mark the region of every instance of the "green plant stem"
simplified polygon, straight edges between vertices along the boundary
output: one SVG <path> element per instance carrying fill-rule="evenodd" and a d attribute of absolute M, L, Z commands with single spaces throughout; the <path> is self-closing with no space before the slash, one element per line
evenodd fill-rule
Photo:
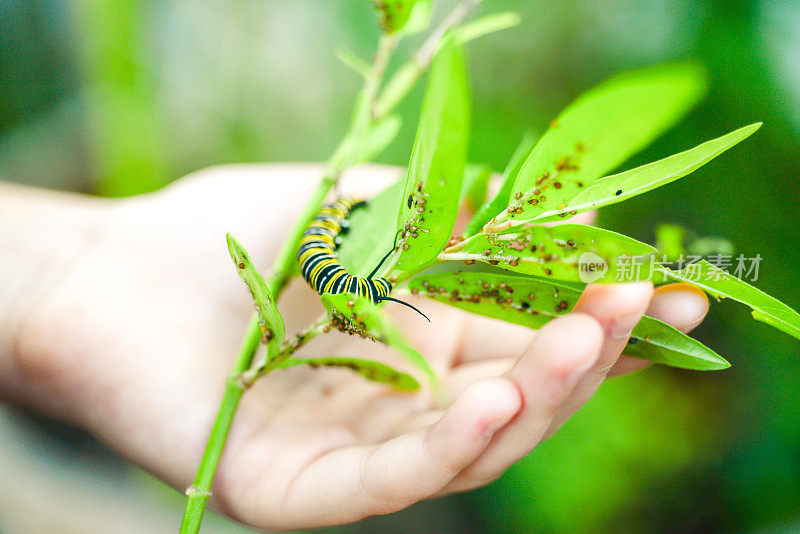
<path fill-rule="evenodd" d="M 248 369 L 261 340 L 260 326 L 255 315 L 250 320 L 247 331 L 231 374 L 227 382 L 224 395 L 195 478 L 192 486 L 186 490 L 187 502 L 180 530 L 181 534 L 198 533 L 206 505 L 211 495 L 210 489 L 232 421 L 242 395 L 246 389 L 239 379 L 240 375 Z"/>
<path fill-rule="evenodd" d="M 267 374 L 276 368 L 280 364 L 290 358 L 293 354 L 307 343 L 325 331 L 331 325 L 327 313 L 324 313 L 310 325 L 303 330 L 297 333 L 291 340 L 287 340 L 281 347 L 280 351 L 271 359 L 264 358 L 254 364 L 246 371 L 241 376 L 240 382 L 247 388 L 258 378 Z"/>
<path fill-rule="evenodd" d="M 242 380 L 244 373 L 250 369 L 261 340 L 261 332 L 255 313 L 251 318 L 237 358 L 228 381 L 208 442 L 193 484 L 187 491 L 187 502 L 180 532 L 184 534 L 196 534 L 199 530 L 206 505 L 211 495 L 211 487 L 230 427 L 241 397 L 248 388 L 252 380 Z M 345 143 L 352 143 L 352 135 L 349 131 L 326 166 L 325 174 L 283 244 L 271 268 L 271 275 L 266 283 L 276 301 L 294 272 L 295 253 L 305 228 L 316 212 L 347 166 L 350 157 L 336 157 L 346 148 Z M 375 64 L 366 80 L 360 98 L 366 98 L 370 104 L 374 99 L 387 64 L 397 44 L 396 38 L 382 37 L 375 58 Z M 320 327 L 309 334 L 307 341 L 320 333 L 324 327 L 316 323 L 309 328 Z M 253 380 L 262 374 L 256 371 Z M 299 345 L 294 347 L 289 355 L 298 349 Z"/>
<path fill-rule="evenodd" d="M 405 97 L 428 69 L 437 53 L 445 36 L 449 30 L 459 25 L 466 17 L 483 0 L 462 0 L 448 15 L 430 35 L 410 60 L 400 67 L 394 75 L 390 78 L 381 94 L 377 97 L 373 106 L 373 116 L 376 122 L 387 116 Z"/>
<path fill-rule="evenodd" d="M 432 60 L 438 48 L 438 43 L 449 28 L 459 23 L 480 0 L 463 0 L 433 34 L 416 55 L 422 57 L 421 71 L 415 74 L 414 79 L 393 90 L 391 102 L 384 103 L 380 114 L 376 113 L 376 102 L 386 68 L 398 43 L 397 36 L 382 34 L 372 65 L 357 100 L 354 118 L 347 133 L 325 166 L 323 177 L 283 244 L 272 266 L 267 284 L 272 296 L 277 300 L 294 272 L 296 251 L 304 230 L 330 191 L 337 183 L 343 171 L 357 162 L 355 154 L 367 130 L 364 126 L 370 126 L 390 113 L 408 93 Z M 260 370 L 258 365 L 253 366 L 255 355 L 260 345 L 261 333 L 255 313 L 250 321 L 236 361 L 228 380 L 221 404 L 193 484 L 187 491 L 187 503 L 181 527 L 180 534 L 196 534 L 199 530 L 206 505 L 211 495 L 211 487 L 230 427 L 241 397 L 255 379 L 273 370 L 270 365 Z M 283 348 L 273 361 L 283 361 L 303 344 L 323 331 L 327 323 L 319 320 L 298 335 L 306 334 L 302 344 L 291 349 L 285 345 L 289 355 L 284 356 Z M 369 113 L 365 116 L 359 116 L 359 105 Z"/>

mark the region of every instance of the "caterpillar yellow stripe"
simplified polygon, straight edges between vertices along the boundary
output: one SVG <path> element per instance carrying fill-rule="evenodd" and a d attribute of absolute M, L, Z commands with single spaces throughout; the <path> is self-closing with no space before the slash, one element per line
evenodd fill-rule
<path fill-rule="evenodd" d="M 300 241 L 298 252 L 298 258 L 301 274 L 308 284 L 319 294 L 328 293 L 336 294 L 349 293 L 364 297 L 375 303 L 387 300 L 398 302 L 413 309 L 427 318 L 424 314 L 412 306 L 389 296 L 393 286 L 387 279 L 373 276 L 389 253 L 368 277 L 361 277 L 350 274 L 340 263 L 336 253 L 340 240 L 340 235 L 346 234 L 350 228 L 348 217 L 354 210 L 366 206 L 366 202 L 353 198 L 340 198 L 335 201 L 322 207 L 317 213 L 305 230 Z"/>

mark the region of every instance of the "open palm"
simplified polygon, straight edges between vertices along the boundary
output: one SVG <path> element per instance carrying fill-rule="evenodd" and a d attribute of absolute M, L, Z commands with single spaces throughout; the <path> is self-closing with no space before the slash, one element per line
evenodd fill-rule
<path fill-rule="evenodd" d="M 432 319 L 430 325 L 411 310 L 389 303 L 387 309 L 443 378 L 442 391 L 400 395 L 343 370 L 295 368 L 275 372 L 260 381 L 245 395 L 219 466 L 212 503 L 224 513 L 257 527 L 284 529 L 329 525 L 398 510 L 426 497 L 486 485 L 555 430 L 591 396 L 607 374 L 640 368 L 642 362 L 619 358 L 630 331 L 645 311 L 685 331 L 701 322 L 708 302 L 694 291 L 679 287 L 654 290 L 649 283 L 588 287 L 574 313 L 553 321 L 537 332 L 475 316 L 429 301 L 414 301 Z M 121 201 L 100 201 L 86 214 L 93 219 L 87 247 L 63 272 L 45 298 L 32 303 L 15 343 L 19 378 L 12 397 L 84 427 L 135 462 L 183 490 L 190 482 L 198 463 L 252 305 L 227 255 L 225 232 L 236 234 L 261 269 L 266 269 L 318 179 L 320 168 L 314 165 L 228 166 L 207 170 L 156 193 Z M 404 366 L 401 359 L 383 345 L 333 332 L 312 341 L 298 355 L 365 357 Z M 286 289 L 279 304 L 289 333 L 305 326 L 322 312 L 318 296 L 297 279 Z M 342 185 L 346 191 L 366 198 L 390 182 L 400 170 L 386 167 L 361 167 L 347 175 Z"/>

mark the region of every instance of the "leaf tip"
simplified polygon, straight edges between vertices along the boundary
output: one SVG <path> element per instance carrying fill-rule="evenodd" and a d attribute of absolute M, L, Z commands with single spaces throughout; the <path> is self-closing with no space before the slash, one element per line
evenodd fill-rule
<path fill-rule="evenodd" d="M 226 233 L 226 239 L 229 252 L 232 259 L 236 262 L 240 256 L 245 255 L 244 250 L 242 246 L 236 238 L 230 233 Z"/>

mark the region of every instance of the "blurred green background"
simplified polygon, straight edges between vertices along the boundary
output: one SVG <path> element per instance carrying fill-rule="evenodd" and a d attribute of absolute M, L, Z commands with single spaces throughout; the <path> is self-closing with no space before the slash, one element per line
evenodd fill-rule
<path fill-rule="evenodd" d="M 342 135 L 359 79 L 333 57 L 335 49 L 346 46 L 365 59 L 371 56 L 378 33 L 369 0 L 203 2 L 180 0 L 135 3 L 106 0 L 0 0 L 0 180 L 118 196 L 151 190 L 196 169 L 219 163 L 326 159 Z M 649 241 L 658 222 L 677 222 L 705 234 L 727 236 L 745 256 L 762 255 L 758 287 L 797 308 L 800 237 L 796 230 L 800 208 L 800 2 L 758 1 L 600 0 L 593 1 L 495 0 L 484 2 L 481 13 L 512 9 L 522 14 L 522 25 L 472 43 L 469 48 L 474 117 L 471 159 L 502 169 L 525 130 L 542 131 L 554 115 L 576 95 L 612 74 L 645 65 L 691 56 L 707 66 L 712 84 L 708 98 L 679 125 L 624 167 L 655 160 L 757 120 L 766 123 L 757 134 L 684 180 L 602 212 L 600 224 Z M 722 301 L 695 334 L 734 364 L 729 370 L 706 375 L 658 367 L 605 384 L 595 398 L 553 438 L 485 490 L 416 505 L 398 514 L 332 530 L 352 532 L 633 532 L 800 531 L 800 346 L 797 341 L 750 319 L 747 309 Z M 80 432 L 4 407 L 0 414 L 0 532 L 92 532 L 138 532 L 172 532 L 178 520 L 182 497 L 129 465 Z M 379 160 L 403 166 L 410 152 L 421 89 L 400 108 L 405 122 L 399 138 Z M 216 516 L 207 523 L 207 532 L 246 531 Z M 454 2 L 439 0 L 435 16 L 440 17 Z M 411 51 L 420 39 L 411 39 L 400 51 Z"/>

